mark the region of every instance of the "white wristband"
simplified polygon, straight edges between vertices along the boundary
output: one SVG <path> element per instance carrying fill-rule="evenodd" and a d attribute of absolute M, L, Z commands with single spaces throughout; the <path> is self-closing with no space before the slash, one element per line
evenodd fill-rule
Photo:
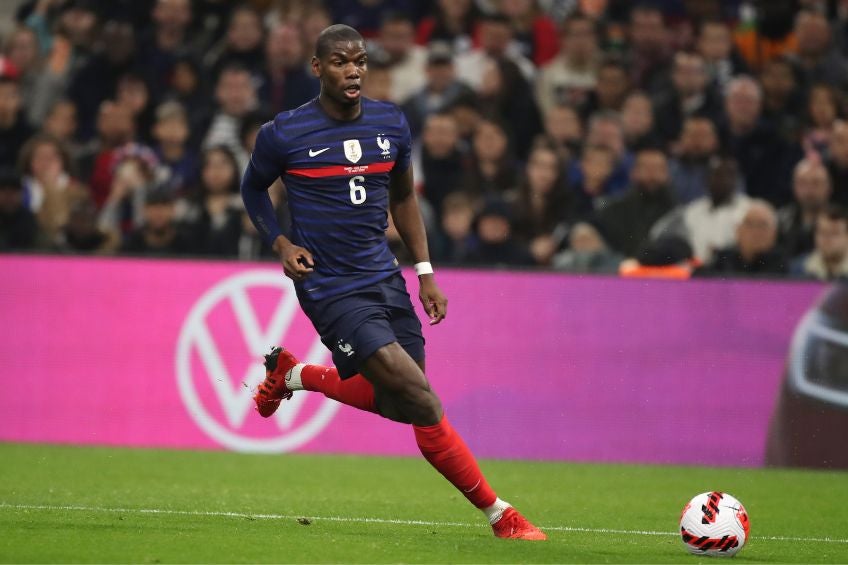
<path fill-rule="evenodd" d="M 434 272 L 433 268 L 430 262 L 419 262 L 414 265 L 414 269 L 418 277 L 419 276 L 429 274 L 433 274 Z"/>

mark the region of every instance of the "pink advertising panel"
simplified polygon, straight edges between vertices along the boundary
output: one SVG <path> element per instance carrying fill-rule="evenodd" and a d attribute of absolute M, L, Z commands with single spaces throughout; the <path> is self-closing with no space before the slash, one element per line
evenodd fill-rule
<path fill-rule="evenodd" d="M 777 397 L 794 328 L 825 287 L 813 283 L 700 281 L 672 282 L 541 274 L 442 270 L 437 278 L 450 300 L 449 317 L 440 326 L 426 327 L 428 375 L 454 425 L 480 457 L 756 466 L 762 464 L 768 424 Z M 262 378 L 261 354 L 280 342 L 304 359 L 327 364 L 330 357 L 298 305 L 291 285 L 274 264 L 5 256 L 0 259 L 0 310 L 3 322 L 0 343 L 0 441 L 222 449 L 408 455 L 417 453 L 410 428 L 332 402 L 315 393 L 299 393 L 271 419 L 261 419 L 252 409 L 251 390 Z M 415 294 L 414 275 L 406 273 Z"/>

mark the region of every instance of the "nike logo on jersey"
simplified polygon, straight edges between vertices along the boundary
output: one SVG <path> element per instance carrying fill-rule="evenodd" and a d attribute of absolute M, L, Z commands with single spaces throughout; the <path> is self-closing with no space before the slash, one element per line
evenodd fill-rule
<path fill-rule="evenodd" d="M 310 157 L 314 157 L 330 149 L 330 147 L 327 147 L 316 151 L 309 149 L 308 153 Z"/>

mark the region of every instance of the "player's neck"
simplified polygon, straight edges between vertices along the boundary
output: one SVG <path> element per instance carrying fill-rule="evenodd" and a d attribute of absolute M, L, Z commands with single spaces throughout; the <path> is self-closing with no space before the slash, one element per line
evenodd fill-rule
<path fill-rule="evenodd" d="M 361 100 L 354 105 L 343 105 L 336 103 L 331 99 L 321 94 L 318 99 L 318 103 L 326 114 L 332 119 L 342 121 L 351 121 L 356 119 L 360 116 L 362 109 Z"/>

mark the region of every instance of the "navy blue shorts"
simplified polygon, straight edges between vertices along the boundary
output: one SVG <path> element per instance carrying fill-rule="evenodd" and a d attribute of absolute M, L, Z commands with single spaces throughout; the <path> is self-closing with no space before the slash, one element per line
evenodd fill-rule
<path fill-rule="evenodd" d="M 342 379 L 348 378 L 360 372 L 358 367 L 381 347 L 397 341 L 416 362 L 424 359 L 424 341 L 421 324 L 411 302 L 403 276 L 398 273 L 375 284 L 339 295 L 315 301 L 301 300 L 301 306 L 319 334 L 323 343 L 332 353 L 332 359 Z"/>

